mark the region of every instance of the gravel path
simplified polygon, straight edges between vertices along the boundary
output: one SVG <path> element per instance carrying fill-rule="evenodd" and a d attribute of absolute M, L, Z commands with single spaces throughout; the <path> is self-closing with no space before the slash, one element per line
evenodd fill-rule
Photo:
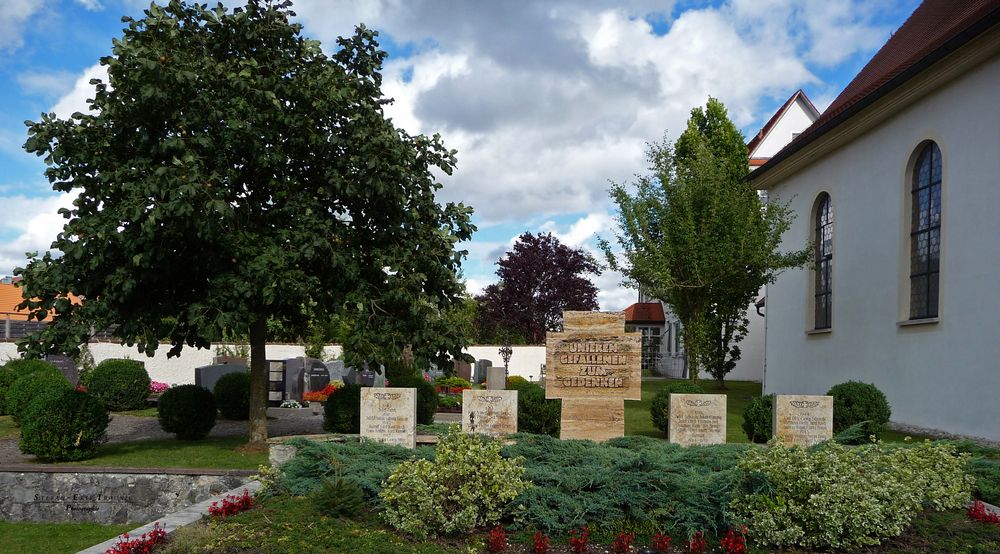
<path fill-rule="evenodd" d="M 113 414 L 108 429 L 108 443 L 117 443 L 151 439 L 171 439 L 173 435 L 165 432 L 161 429 L 157 418 L 117 414 Z M 291 435 L 324 433 L 322 426 L 323 416 L 272 419 L 268 420 L 268 435 L 273 437 Z M 33 458 L 20 452 L 17 439 L 0 439 L 0 464 L 31 463 Z M 221 437 L 247 435 L 248 423 L 244 421 L 219 420 L 208 437 Z"/>

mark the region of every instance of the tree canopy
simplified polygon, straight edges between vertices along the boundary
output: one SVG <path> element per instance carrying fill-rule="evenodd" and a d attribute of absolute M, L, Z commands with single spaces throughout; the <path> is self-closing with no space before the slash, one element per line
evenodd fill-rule
<path fill-rule="evenodd" d="M 742 134 L 729 119 L 723 103 L 710 98 L 705 108 L 693 108 L 687 127 L 674 144 L 664 141 L 650 145 L 647 153 L 651 174 L 640 177 L 630 188 L 616 183 L 609 192 L 618 207 L 617 249 L 605 240 L 601 245 L 612 268 L 621 270 L 629 284 L 640 286 L 649 294 L 665 301 L 683 324 L 683 338 L 693 376 L 703 367 L 721 382 L 740 357 L 739 342 L 746 336 L 748 325 L 747 310 L 762 286 L 773 281 L 781 270 L 802 265 L 808 258 L 808 249 L 780 254 L 781 235 L 788 229 L 793 215 L 786 205 L 773 202 L 764 203 L 746 179 L 749 155 Z"/>
<path fill-rule="evenodd" d="M 523 233 L 511 249 L 497 262 L 499 282 L 486 287 L 481 295 L 476 298 L 480 306 L 479 321 L 480 338 L 491 338 L 496 342 L 508 337 L 514 342 L 543 343 L 546 331 L 561 330 L 563 310 L 598 310 L 597 287 L 585 276 L 601 274 L 601 266 L 582 249 L 573 249 L 563 244 L 551 234 Z"/>
<path fill-rule="evenodd" d="M 435 169 L 450 175 L 456 159 L 437 136 L 411 136 L 385 117 L 380 72 L 386 53 L 378 48 L 375 32 L 360 25 L 353 36 L 339 39 L 335 53 L 325 55 L 318 41 L 305 39 L 287 4 L 253 0 L 231 11 L 173 0 L 165 7 L 151 5 L 142 19 L 122 18 L 127 26 L 102 64 L 108 68 L 108 82 L 91 81 L 97 88 L 89 110 L 62 120 L 49 113 L 29 125 L 26 149 L 46 159 L 46 175 L 55 190 L 79 194 L 71 209 L 60 212 L 68 221 L 52 246 L 63 254 L 31 255 L 26 267 L 15 271 L 24 277 L 25 306 L 38 318 L 54 314 L 53 324 L 21 346 L 28 354 L 72 350 L 87 339 L 91 329 L 111 327 L 121 340 L 151 354 L 165 336 L 175 356 L 186 346 L 203 348 L 224 329 L 247 331 L 251 347 L 251 441 L 266 439 L 266 368 L 264 348 L 268 320 L 285 328 L 304 328 L 315 314 L 346 314 L 359 341 L 347 348 L 398 355 L 406 343 L 425 356 L 443 363 L 465 346 L 460 335 L 432 323 L 461 300 L 464 289 L 457 277 L 465 252 L 454 250 L 457 242 L 471 238 L 470 207 L 435 202 Z M 68 291 L 86 299 L 74 306 L 63 298 Z"/>

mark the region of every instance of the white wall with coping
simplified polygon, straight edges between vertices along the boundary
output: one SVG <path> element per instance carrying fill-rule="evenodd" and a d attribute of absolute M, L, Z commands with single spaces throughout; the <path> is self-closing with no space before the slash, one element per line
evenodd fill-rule
<path fill-rule="evenodd" d="M 793 134 L 800 133 L 812 124 L 813 120 L 802 98 L 798 97 L 788 108 L 757 147 L 750 155 L 755 158 L 768 158 L 772 157 L 793 139 Z"/>
<path fill-rule="evenodd" d="M 885 392 L 892 406 L 892 421 L 994 440 L 1000 440 L 1000 342 L 997 338 L 997 318 L 1000 313 L 1000 217 L 1000 114 L 995 99 L 1000 86 L 1000 59 L 995 58 L 922 99 L 855 140 L 777 185 L 769 197 L 790 203 L 797 217 L 784 239 L 786 249 L 799 248 L 809 239 L 815 198 L 822 190 L 831 193 L 833 212 L 832 333 L 810 335 L 811 270 L 786 271 L 768 288 L 765 393 L 824 394 L 832 385 L 853 379 L 873 383 Z M 909 217 L 904 205 L 910 184 L 906 168 L 916 150 L 924 140 L 934 140 L 941 149 L 943 162 L 940 318 L 937 324 L 898 326 L 907 308 Z"/>
<path fill-rule="evenodd" d="M 214 349 L 201 349 L 185 348 L 179 357 L 167 358 L 169 344 L 161 344 L 152 359 L 136 349 L 113 343 L 90 343 L 90 349 L 96 363 L 111 358 L 128 358 L 144 362 L 151 379 L 173 385 L 178 384 L 194 383 L 194 368 L 211 364 L 215 353 Z M 510 375 L 516 375 L 533 380 L 539 380 L 541 364 L 545 363 L 545 346 L 513 346 L 513 352 L 510 362 Z M 280 360 L 297 357 L 304 355 L 304 346 L 291 344 L 267 344 L 266 353 L 268 359 Z M 489 359 L 497 366 L 504 366 L 498 351 L 500 346 L 472 346 L 465 351 L 477 359 Z M 15 343 L 0 343 L 0 363 L 19 356 Z M 326 347 L 327 360 L 341 354 L 343 348 L 337 344 Z"/>

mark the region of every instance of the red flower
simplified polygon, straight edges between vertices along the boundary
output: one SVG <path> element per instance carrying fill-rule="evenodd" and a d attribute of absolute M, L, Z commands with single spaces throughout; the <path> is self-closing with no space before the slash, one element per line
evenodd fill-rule
<path fill-rule="evenodd" d="M 744 534 L 745 527 L 741 527 L 739 535 L 733 530 L 731 528 L 720 542 L 720 545 L 726 554 L 747 554 L 746 541 Z"/>
<path fill-rule="evenodd" d="M 688 543 L 687 547 L 690 554 L 702 554 L 707 552 L 707 542 L 704 537 L 704 534 L 701 530 L 693 534 Z"/>
<path fill-rule="evenodd" d="M 573 529 L 571 533 L 570 541 L 570 546 L 572 551 L 577 554 L 583 553 L 587 550 L 587 546 L 589 539 L 589 530 L 586 525 L 579 529 Z"/>
<path fill-rule="evenodd" d="M 976 500 L 969 508 L 967 512 L 968 517 L 979 522 L 984 523 L 996 524 L 1000 525 L 1000 516 L 995 512 L 987 510 L 984 503 L 982 501 Z"/>
<path fill-rule="evenodd" d="M 550 539 L 545 535 L 537 530 L 533 537 L 533 550 L 535 554 L 545 554 L 549 552 L 550 546 Z"/>
<path fill-rule="evenodd" d="M 487 548 L 489 552 L 502 552 L 508 547 L 508 541 L 506 533 L 501 526 L 498 525 L 489 532 Z"/>
<path fill-rule="evenodd" d="M 669 535 L 660 533 L 659 532 L 653 535 L 652 541 L 652 545 L 655 549 L 660 551 L 664 553 L 668 552 L 671 544 L 672 539 Z"/>
<path fill-rule="evenodd" d="M 143 533 L 139 538 L 131 539 L 128 533 L 123 534 L 112 548 L 107 550 L 105 554 L 147 554 L 151 552 L 153 546 L 163 541 L 166 535 L 165 530 L 158 521 L 152 530 L 147 533 Z"/>
<path fill-rule="evenodd" d="M 629 550 L 635 539 L 635 533 L 626 533 L 623 531 L 618 534 L 612 545 L 613 552 L 618 553 L 627 553 Z"/>

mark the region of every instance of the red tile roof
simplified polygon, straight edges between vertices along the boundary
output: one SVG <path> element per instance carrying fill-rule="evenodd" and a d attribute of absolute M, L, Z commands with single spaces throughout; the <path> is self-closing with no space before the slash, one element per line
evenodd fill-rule
<path fill-rule="evenodd" d="M 625 317 L 626 323 L 657 323 L 661 324 L 665 322 L 665 318 L 662 306 L 659 302 L 648 302 L 644 303 L 636 303 L 631 305 L 625 309 Z"/>
<path fill-rule="evenodd" d="M 768 163 L 753 172 L 751 178 L 761 175 L 795 152 L 848 119 L 863 108 L 918 74 L 943 56 L 957 49 L 1000 21 L 1000 0 L 925 0 L 913 13 L 813 124 L 802 133 Z"/>
<path fill-rule="evenodd" d="M 801 98 L 814 113 L 818 115 L 818 111 L 813 104 L 800 88 L 788 98 L 784 104 L 780 107 L 747 145 L 748 151 L 751 155 L 759 144 L 768 134 L 788 108 L 794 103 L 797 98 Z M 769 158 L 751 158 L 751 166 L 755 159 L 767 160 Z"/>
<path fill-rule="evenodd" d="M 27 320 L 28 315 L 28 311 L 18 311 L 15 307 L 23 301 L 22 294 L 22 289 L 12 284 L 0 283 L 0 321 L 6 320 L 8 316 L 13 320 Z M 80 302 L 79 298 L 72 294 L 68 295 L 71 302 L 78 305 Z M 51 320 L 51 313 L 45 320 Z"/>

